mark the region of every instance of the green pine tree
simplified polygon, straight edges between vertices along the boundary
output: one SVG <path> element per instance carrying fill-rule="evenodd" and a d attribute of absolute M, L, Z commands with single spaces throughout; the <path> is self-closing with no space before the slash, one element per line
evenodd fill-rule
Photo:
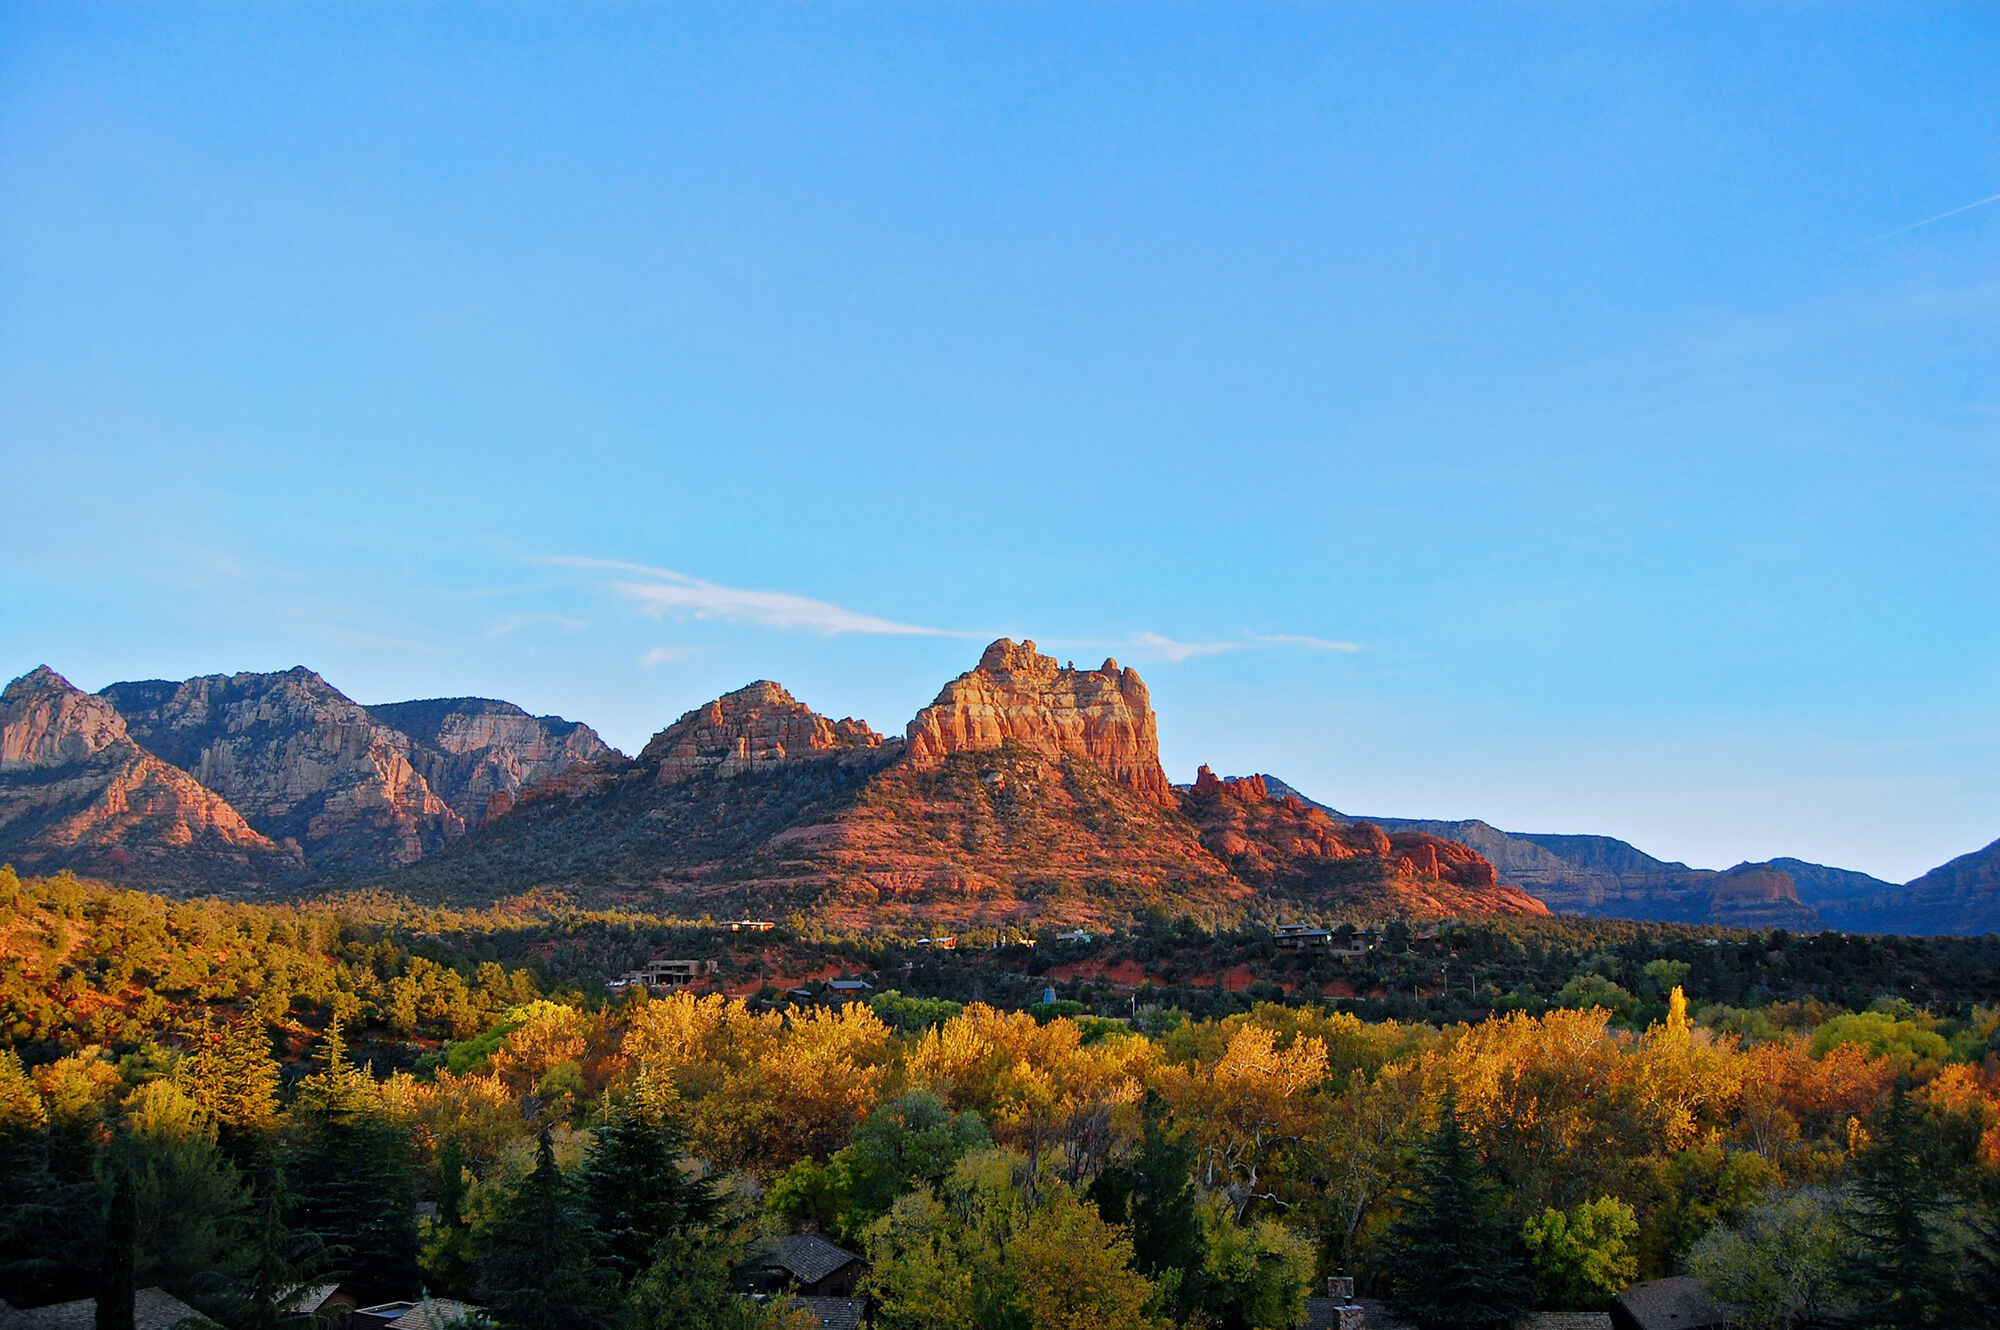
<path fill-rule="evenodd" d="M 663 1105 L 645 1094 L 616 1107 L 598 1130 L 577 1178 L 577 1190 L 601 1244 L 601 1258 L 625 1288 L 654 1263 L 664 1242 L 715 1221 L 721 1203 L 710 1184 L 686 1171 L 686 1134 Z"/>
<path fill-rule="evenodd" d="M 499 1215 L 479 1233 L 481 1275 L 490 1307 L 504 1326 L 525 1330 L 586 1330 L 610 1324 L 617 1306 L 611 1279 L 595 1265 L 597 1236 L 556 1161 L 551 1130 L 545 1121 L 538 1134 L 535 1166 L 504 1201 Z"/>
<path fill-rule="evenodd" d="M 1907 1100 L 1906 1085 L 1898 1083 L 1867 1147 L 1855 1159 L 1850 1201 L 1841 1218 L 1854 1247 L 1847 1278 L 1856 1306 L 1852 1321 L 1856 1326 L 1901 1330 L 1926 1330 L 1958 1323 L 1944 1298 L 1952 1283 L 1955 1262 L 1943 1239 L 1942 1222 L 1952 1203 L 1927 1159 L 1918 1116 Z"/>
<path fill-rule="evenodd" d="M 1518 1229 L 1504 1214 L 1498 1188 L 1482 1174 L 1477 1152 L 1460 1119 L 1455 1091 L 1447 1089 L 1437 1125 L 1419 1148 L 1417 1178 L 1409 1203 L 1389 1234 L 1388 1269 L 1401 1292 L 1408 1315 L 1424 1330 L 1504 1330 L 1530 1313 L 1533 1287 L 1522 1256 Z"/>
<path fill-rule="evenodd" d="M 1972 1240 L 1961 1262 L 1960 1275 L 1961 1295 L 1968 1304 L 1987 1308 L 2000 1307 L 2000 1172 L 1989 1172 L 1983 1177 L 1968 1224 Z"/>
<path fill-rule="evenodd" d="M 1128 1227 L 1134 1247 L 1134 1267 L 1169 1286 L 1165 1301 L 1177 1319 L 1187 1319 L 1209 1301 L 1204 1265 L 1204 1245 L 1193 1178 L 1195 1147 L 1186 1132 L 1172 1130 L 1160 1096 L 1148 1093 L 1141 1138 L 1132 1155 L 1105 1166 L 1088 1191 L 1105 1222 Z"/>
<path fill-rule="evenodd" d="M 293 1202 L 274 1151 L 265 1148 L 253 1160 L 254 1201 L 239 1231 L 240 1257 L 231 1269 L 211 1271 L 196 1280 L 189 1298 L 228 1330 L 322 1330 L 311 1315 L 288 1309 L 287 1295 L 302 1287 L 325 1281 L 336 1269 L 344 1252 L 323 1242 L 315 1233 L 295 1231 L 284 1220 Z"/>
<path fill-rule="evenodd" d="M 130 1178 L 121 1171 L 114 1184 L 107 1217 L 96 1304 L 95 1330 L 133 1330 L 135 1308 L 138 1216 L 136 1198 Z"/>
<path fill-rule="evenodd" d="M 348 1063 L 338 1026 L 328 1029 L 324 1070 L 301 1082 L 296 1125 L 302 1145 L 291 1172 L 295 1195 L 290 1225 L 344 1250 L 347 1278 L 364 1298 L 375 1300 L 404 1296 L 418 1283 L 415 1162 L 409 1134 L 387 1117 L 366 1073 Z"/>

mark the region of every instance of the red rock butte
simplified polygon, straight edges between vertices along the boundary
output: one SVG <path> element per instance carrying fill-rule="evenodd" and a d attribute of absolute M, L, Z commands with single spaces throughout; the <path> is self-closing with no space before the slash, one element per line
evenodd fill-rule
<path fill-rule="evenodd" d="M 992 750 L 1014 743 L 1054 758 L 1077 757 L 1095 763 L 1124 785 L 1164 808 L 1178 805 L 1159 760 L 1157 725 L 1147 688 L 1136 672 L 1108 658 L 1098 670 L 1076 670 L 1038 653 L 1034 642 L 1002 638 L 986 648 L 977 667 L 948 682 L 935 701 L 910 722 L 907 732 L 909 761 L 919 768 L 936 768 L 951 753 Z"/>
<path fill-rule="evenodd" d="M 672 725 L 655 735 L 638 755 L 640 763 L 658 763 L 657 784 L 673 784 L 707 772 L 726 777 L 763 766 L 797 760 L 830 757 L 883 747 L 883 738 L 864 722 L 851 719 L 832 721 L 797 701 L 787 690 L 772 681 L 757 681 L 684 714 Z"/>

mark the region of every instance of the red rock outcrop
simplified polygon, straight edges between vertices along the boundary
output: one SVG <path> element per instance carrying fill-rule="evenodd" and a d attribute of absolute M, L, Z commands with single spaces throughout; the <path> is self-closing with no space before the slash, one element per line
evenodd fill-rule
<path fill-rule="evenodd" d="M 1373 823 L 1340 821 L 1293 795 L 1273 798 L 1263 777 L 1221 779 L 1203 765 L 1181 806 L 1201 831 L 1201 842 L 1246 882 L 1266 889 L 1293 888 L 1315 880 L 1330 888 L 1359 889 L 1370 875 L 1381 880 L 1383 892 L 1407 913 L 1547 915 L 1547 907 L 1525 892 L 1498 884 L 1492 864 L 1471 847 L 1420 832 L 1387 833 Z"/>
<path fill-rule="evenodd" d="M 48 872 L 62 867 L 140 885 L 179 885 L 190 880 L 212 889 L 260 885 L 295 874 L 303 867 L 295 847 L 281 847 L 253 829 L 236 809 L 189 774 L 135 744 L 121 715 L 105 700 L 83 693 L 46 666 L 12 682 L 0 696 L 0 856 L 26 869 Z"/>
<path fill-rule="evenodd" d="M 884 739 L 864 722 L 849 718 L 833 721 L 811 710 L 775 682 L 758 681 L 684 714 L 673 725 L 653 736 L 637 758 L 640 765 L 656 765 L 658 784 L 671 784 L 704 774 L 729 777 L 757 767 L 791 761 L 836 758 L 882 749 Z"/>
<path fill-rule="evenodd" d="M 1157 724 L 1146 687 L 1136 672 L 1108 658 L 1097 671 L 1060 667 L 1055 659 L 1037 653 L 1033 640 L 1015 643 L 1005 637 L 987 647 L 977 667 L 947 684 L 934 702 L 911 721 L 907 731 L 909 760 L 920 769 L 936 769 L 948 754 L 992 750 L 1010 744 L 1054 758 L 1075 757 L 1095 763 L 1122 784 L 1162 807 L 1176 807 L 1175 796 L 1159 762 Z"/>

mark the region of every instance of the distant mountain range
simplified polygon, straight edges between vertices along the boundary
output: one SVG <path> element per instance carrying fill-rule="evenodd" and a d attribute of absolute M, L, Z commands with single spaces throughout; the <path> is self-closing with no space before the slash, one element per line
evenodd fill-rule
<path fill-rule="evenodd" d="M 1500 882 L 1526 889 L 1556 912 L 1663 921 L 1918 934 L 1959 934 L 2000 930 L 2000 840 L 1901 886 L 1862 873 L 1786 857 L 1714 871 L 1657 859 L 1625 841 L 1605 836 L 1502 831 L 1481 820 L 1438 820 L 1346 815 L 1313 801 L 1276 778 L 1265 777 L 1271 789 L 1296 796 L 1336 818 L 1367 822 L 1389 829 L 1421 831 L 1472 846 L 1494 864 Z"/>
<path fill-rule="evenodd" d="M 361 706 L 308 669 L 121 683 L 87 695 L 44 666 L 0 693 L 0 858 L 29 873 L 65 869 L 176 895 L 297 893 L 362 882 L 421 898 L 475 904 L 532 892 L 672 913 L 799 912 L 831 922 L 953 927 L 1002 922 L 1115 923 L 1145 912 L 1191 913 L 1219 923 L 1242 917 L 1590 914 L 1743 926 L 1912 932 L 2000 930 L 2000 842 L 1904 885 L 1789 858 L 1713 872 L 1659 860 L 1611 837 L 1510 833 L 1481 822 L 1345 816 L 1268 775 L 1170 785 L 1158 761 L 1156 721 L 1144 682 L 1114 661 L 1082 671 L 1002 638 L 895 737 L 817 713 L 765 680 L 688 712 L 627 759 L 585 725 L 484 698 L 450 698 Z"/>

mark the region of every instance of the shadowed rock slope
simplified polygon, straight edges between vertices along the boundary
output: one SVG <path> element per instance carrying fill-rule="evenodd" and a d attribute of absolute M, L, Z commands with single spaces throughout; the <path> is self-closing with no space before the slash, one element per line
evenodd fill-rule
<path fill-rule="evenodd" d="M 475 826 L 509 806 L 521 788 L 559 774 L 576 764 L 601 760 L 613 752 L 590 726 L 555 716 L 533 716 L 513 703 L 483 698 L 449 698 L 381 704 L 365 708 L 371 717 L 410 739 L 409 760 L 434 793 L 452 809 L 466 826 Z"/>
<path fill-rule="evenodd" d="M 1900 887 L 1845 899 L 1826 911 L 1839 927 L 1860 930 L 1962 935 L 2000 931 L 2000 840 L 1981 849 L 1958 857 Z"/>

